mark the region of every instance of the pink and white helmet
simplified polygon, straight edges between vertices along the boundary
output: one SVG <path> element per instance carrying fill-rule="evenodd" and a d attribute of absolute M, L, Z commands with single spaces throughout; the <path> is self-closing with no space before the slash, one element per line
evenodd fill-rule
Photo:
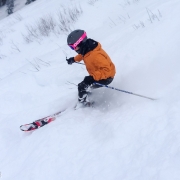
<path fill-rule="evenodd" d="M 85 42 L 87 40 L 87 36 L 85 31 L 83 30 L 77 29 L 79 30 L 75 30 L 70 33 L 67 38 L 67 43 L 73 50 L 79 45 L 80 45 L 81 42 Z"/>

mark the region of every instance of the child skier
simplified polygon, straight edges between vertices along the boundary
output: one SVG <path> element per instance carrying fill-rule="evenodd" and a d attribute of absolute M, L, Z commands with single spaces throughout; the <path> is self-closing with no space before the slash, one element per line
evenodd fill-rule
<path fill-rule="evenodd" d="M 89 103 L 87 91 L 86 91 L 88 87 L 92 85 L 92 88 L 99 88 L 100 86 L 94 84 L 92 84 L 96 82 L 101 84 L 106 85 L 110 84 L 112 82 L 115 75 L 115 67 L 113 63 L 107 53 L 101 48 L 101 44 L 92 39 L 88 38 L 87 37 L 86 32 L 83 30 L 78 30 L 80 29 L 72 31 L 68 36 L 67 39 L 67 43 L 69 47 L 73 50 L 75 50 L 78 54 L 77 56 L 66 59 L 68 64 L 70 65 L 75 62 L 79 62 L 83 60 L 87 70 L 89 74 L 89 76 L 85 76 L 84 80 L 80 83 L 78 85 L 78 98 L 79 102 L 84 104 L 85 106 Z"/>

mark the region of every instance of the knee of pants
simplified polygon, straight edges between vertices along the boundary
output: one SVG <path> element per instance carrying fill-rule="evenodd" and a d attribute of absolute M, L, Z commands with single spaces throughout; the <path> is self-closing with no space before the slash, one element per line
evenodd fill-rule
<path fill-rule="evenodd" d="M 78 84 L 78 91 L 84 91 L 87 87 L 87 85 L 83 82 L 82 82 Z"/>

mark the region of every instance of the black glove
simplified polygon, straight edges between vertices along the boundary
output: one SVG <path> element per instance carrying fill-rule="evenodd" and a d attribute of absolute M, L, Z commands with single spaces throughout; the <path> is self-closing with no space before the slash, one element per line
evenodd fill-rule
<path fill-rule="evenodd" d="M 66 58 L 67 63 L 70 65 L 75 62 L 74 57 L 72 57 L 68 59 Z"/>
<path fill-rule="evenodd" d="M 95 81 L 93 77 L 94 76 L 86 76 L 84 79 L 84 83 L 88 85 L 90 85 L 94 83 Z"/>

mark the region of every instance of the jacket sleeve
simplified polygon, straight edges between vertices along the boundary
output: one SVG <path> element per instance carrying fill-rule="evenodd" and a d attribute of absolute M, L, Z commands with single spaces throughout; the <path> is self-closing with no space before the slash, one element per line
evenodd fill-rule
<path fill-rule="evenodd" d="M 79 61 L 83 60 L 83 56 L 80 54 L 78 54 L 78 55 L 74 57 L 74 60 L 77 62 L 81 62 Z"/>

